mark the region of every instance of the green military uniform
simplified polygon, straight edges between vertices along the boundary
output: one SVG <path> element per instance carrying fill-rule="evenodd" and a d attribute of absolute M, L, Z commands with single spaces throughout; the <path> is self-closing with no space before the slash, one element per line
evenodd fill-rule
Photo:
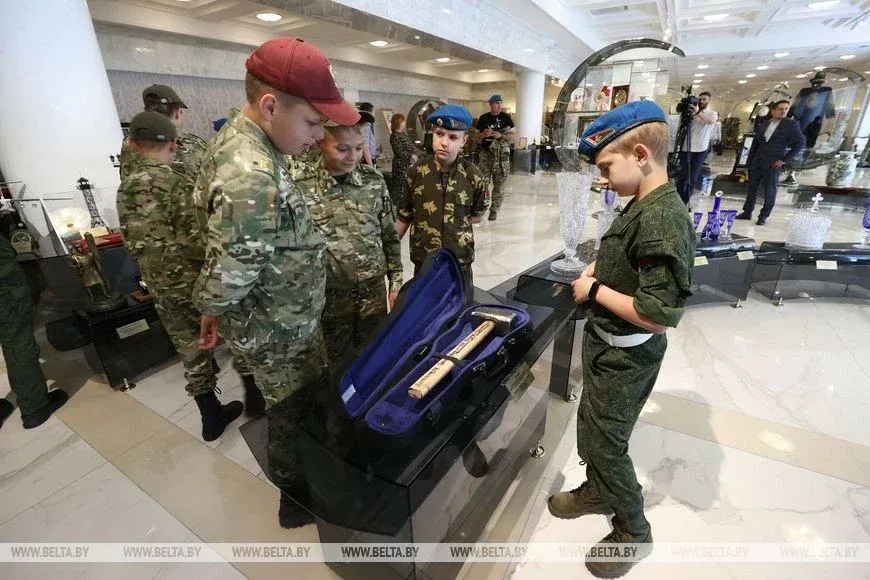
<path fill-rule="evenodd" d="M 171 166 L 175 171 L 184 175 L 192 182 L 196 180 L 203 157 L 207 148 L 206 141 L 193 134 L 179 131 L 176 140 L 176 152 Z M 122 180 L 129 176 L 143 159 L 130 148 L 126 138 L 122 144 L 119 173 Z"/>
<path fill-rule="evenodd" d="M 587 466 L 587 477 L 601 498 L 619 515 L 622 511 L 634 531 L 650 528 L 643 514 L 643 497 L 628 452 L 629 439 L 639 415 L 655 383 L 667 346 L 666 334 L 655 334 L 641 345 L 628 348 L 609 346 L 594 330 L 593 325 L 610 334 L 620 336 L 647 332 L 622 319 L 596 303 L 588 310 L 582 346 L 583 386 L 578 412 L 577 435 L 578 453 Z M 686 298 L 690 296 L 691 273 L 694 261 L 695 238 L 688 214 L 674 187 L 668 183 L 654 190 L 639 201 L 632 200 L 616 219 L 602 240 L 595 266 L 595 277 L 605 286 L 623 294 L 634 296 L 634 306 L 638 313 L 663 326 L 674 327 L 680 320 Z"/>
<path fill-rule="evenodd" d="M 406 175 L 407 187 L 397 206 L 397 218 L 410 226 L 410 252 L 416 275 L 427 255 L 441 248 L 449 249 L 460 262 L 468 289 L 473 285 L 471 265 L 474 260 L 474 236 L 471 218 L 480 217 L 485 213 L 485 182 L 478 167 L 460 157 L 445 171 L 441 170 L 434 156 L 426 156 L 408 169 Z"/>
<path fill-rule="evenodd" d="M 293 445 L 296 419 L 306 413 L 314 391 L 325 386 L 327 359 L 319 322 L 325 299 L 324 241 L 307 210 L 304 197 L 290 177 L 286 159 L 258 125 L 233 108 L 226 123 L 210 143 L 193 193 L 199 217 L 207 232 L 206 262 L 195 287 L 194 302 L 202 314 L 219 317 L 219 331 L 235 353 L 244 353 L 258 385 L 271 404 L 293 395 L 293 403 L 282 406 L 282 413 L 269 415 L 269 455 L 273 481 L 285 487 L 305 483 Z"/>
<path fill-rule="evenodd" d="M 204 260 L 201 234 L 192 199 L 193 183 L 184 175 L 173 170 L 170 166 L 151 159 L 143 159 L 132 173 L 122 181 L 117 193 L 117 210 L 127 250 L 136 261 L 154 299 L 156 309 L 176 349 L 182 357 L 188 394 L 194 396 L 213 391 L 217 381 L 215 371 L 217 367 L 212 352 L 198 349 L 200 314 L 193 304 L 192 292 Z"/>
<path fill-rule="evenodd" d="M 379 172 L 370 166 L 359 164 L 351 173 L 334 178 L 319 159 L 314 165 L 295 163 L 292 170 L 293 179 L 302 189 L 312 218 L 326 241 L 326 299 L 322 322 L 327 350 L 332 364 L 363 346 L 371 333 L 387 316 L 384 276 L 389 278 L 389 292 L 398 292 L 402 284 L 402 267 L 400 243 L 395 227 L 395 215 L 386 182 Z"/>
<path fill-rule="evenodd" d="M 481 147 L 479 155 L 480 162 L 479 166 L 487 183 L 492 183 L 490 209 L 495 212 L 499 211 L 504 199 L 504 187 L 510 172 L 510 143 L 505 137 L 500 139 L 493 139 L 488 149 Z"/>
<path fill-rule="evenodd" d="M 23 418 L 45 407 L 49 402 L 47 386 L 39 361 L 39 348 L 34 338 L 32 321 L 33 309 L 30 291 L 23 272 L 16 259 L 17 254 L 5 236 L 0 235 L 0 302 L 3 306 L 3 313 L 0 317 L 0 346 L 5 360 L 10 387 L 15 394 Z"/>

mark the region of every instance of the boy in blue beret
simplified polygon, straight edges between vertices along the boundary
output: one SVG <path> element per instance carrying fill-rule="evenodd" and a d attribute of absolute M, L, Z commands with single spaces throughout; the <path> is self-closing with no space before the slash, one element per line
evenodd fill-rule
<path fill-rule="evenodd" d="M 485 211 L 485 182 L 479 168 L 459 156 L 468 138 L 467 131 L 471 128 L 473 119 L 469 111 L 460 106 L 449 104 L 436 109 L 426 120 L 433 125 L 433 155 L 425 156 L 406 172 L 407 187 L 397 203 L 397 219 L 396 227 L 400 240 L 410 226 L 410 256 L 415 268 L 415 277 L 428 254 L 442 248 L 450 250 L 460 263 L 467 292 L 473 287 L 471 264 L 474 259 L 474 243 L 473 224 L 479 224 Z"/>
<path fill-rule="evenodd" d="M 696 238 L 685 205 L 668 179 L 666 171 L 669 137 L 664 111 L 649 100 L 625 104 L 599 117 L 582 135 L 579 154 L 585 160 L 596 165 L 618 195 L 632 198 L 602 239 L 597 258 L 572 285 L 575 302 L 587 304 L 583 343 L 583 388 L 578 409 L 577 442 L 578 455 L 586 467 L 587 480 L 576 489 L 551 496 L 548 501 L 549 512 L 556 517 L 568 519 L 590 514 L 612 515 L 613 530 L 597 546 L 611 547 L 615 544 L 633 544 L 619 553 L 622 561 L 596 562 L 587 555 L 586 567 L 597 577 L 616 578 L 628 572 L 634 564 L 652 551 L 651 527 L 644 514 L 642 493 L 628 451 L 629 439 L 642 409 L 653 388 L 667 347 L 666 329 L 677 325 L 689 296 Z"/>

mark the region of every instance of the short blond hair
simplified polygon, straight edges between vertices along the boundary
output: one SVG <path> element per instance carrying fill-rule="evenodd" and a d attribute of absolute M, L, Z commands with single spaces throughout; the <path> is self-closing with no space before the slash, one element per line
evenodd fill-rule
<path fill-rule="evenodd" d="M 267 84 L 248 72 L 245 78 L 245 90 L 247 102 L 253 105 L 257 105 L 264 94 L 273 94 L 285 107 L 290 108 L 298 104 L 308 102 L 304 99 L 293 96 L 279 90 Z"/>
<path fill-rule="evenodd" d="M 667 164 L 667 159 L 670 148 L 670 137 L 668 125 L 662 122 L 648 122 L 628 131 L 606 146 L 605 150 L 625 155 L 633 153 L 634 147 L 640 143 L 649 149 L 653 160 L 658 164 L 663 166 Z"/>
<path fill-rule="evenodd" d="M 363 136 L 362 126 L 359 123 L 354 125 L 346 126 L 332 126 L 324 125 L 324 132 L 337 140 L 345 133 L 353 133 L 360 136 Z"/>
<path fill-rule="evenodd" d="M 161 152 L 167 149 L 175 140 L 159 142 L 160 141 L 142 140 L 135 140 L 130 138 L 129 143 L 132 149 L 142 155 L 148 155 Z"/>

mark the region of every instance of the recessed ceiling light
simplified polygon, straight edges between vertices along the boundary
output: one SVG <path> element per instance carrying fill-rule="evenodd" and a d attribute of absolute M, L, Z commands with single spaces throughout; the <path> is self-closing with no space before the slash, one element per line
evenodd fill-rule
<path fill-rule="evenodd" d="M 492 69 L 489 69 L 485 68 L 483 69 L 479 69 L 475 72 L 482 73 L 491 72 Z"/>
<path fill-rule="evenodd" d="M 796 75 L 796 78 L 804 78 L 808 75 L 804 74 L 800 74 Z"/>
<path fill-rule="evenodd" d="M 827 68 L 825 65 L 822 65 L 814 67 L 814 70 L 819 71 L 823 70 Z"/>
<path fill-rule="evenodd" d="M 258 13 L 255 18 L 265 22 L 275 22 L 281 20 L 283 17 L 279 14 L 271 12 L 266 12 L 262 13 Z"/>
<path fill-rule="evenodd" d="M 755 78 L 757 75 L 753 73 L 745 74 L 746 78 Z"/>
<path fill-rule="evenodd" d="M 702 79 L 696 79 L 692 81 L 692 84 L 700 84 L 702 81 Z"/>
<path fill-rule="evenodd" d="M 737 82 L 740 84 L 746 84 L 748 81 L 744 79 L 742 79 Z"/>
<path fill-rule="evenodd" d="M 442 57 L 434 59 L 436 62 L 443 63 L 449 62 L 451 59 L 448 57 Z"/>
<path fill-rule="evenodd" d="M 388 46 L 388 41 L 379 40 L 377 41 L 373 41 L 369 43 L 371 46 L 378 47 L 384 47 Z"/>
<path fill-rule="evenodd" d="M 842 77 L 844 78 L 839 78 L 838 81 L 843 82 L 850 80 L 846 77 Z"/>
<path fill-rule="evenodd" d="M 856 55 L 852 54 L 848 54 L 840 56 L 840 59 L 845 60 L 849 60 L 855 58 Z"/>
<path fill-rule="evenodd" d="M 140 53 L 153 53 L 155 49 L 148 47 L 136 47 L 135 50 Z"/>
<path fill-rule="evenodd" d="M 790 53 L 786 51 L 780 51 L 782 52 L 778 52 L 773 55 L 777 58 L 782 58 L 788 56 Z"/>
<path fill-rule="evenodd" d="M 449 8 L 442 8 L 442 12 L 449 15 L 453 13 L 452 12 Z"/>
<path fill-rule="evenodd" d="M 756 70 L 766 70 L 770 67 L 767 65 L 760 65 L 756 67 Z"/>
<path fill-rule="evenodd" d="M 823 0 L 821 1 L 812 2 L 808 4 L 808 8 L 812 10 L 821 10 L 833 7 L 840 3 L 840 0 Z"/>
<path fill-rule="evenodd" d="M 700 64 L 696 67 L 701 70 L 709 68 L 709 65 L 705 64 Z"/>
<path fill-rule="evenodd" d="M 695 73 L 694 76 L 697 77 L 704 77 L 705 75 L 705 73 Z"/>
<path fill-rule="evenodd" d="M 704 16 L 702 19 L 708 22 L 714 22 L 721 21 L 729 17 L 729 13 L 720 13 Z"/>
<path fill-rule="evenodd" d="M 414 37 L 416 40 L 420 40 L 421 36 L 420 38 L 420 35 L 414 35 Z"/>

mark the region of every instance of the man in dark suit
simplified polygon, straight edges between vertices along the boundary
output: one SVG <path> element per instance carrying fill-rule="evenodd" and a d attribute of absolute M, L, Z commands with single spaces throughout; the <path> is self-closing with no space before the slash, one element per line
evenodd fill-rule
<path fill-rule="evenodd" d="M 757 225 L 764 225 L 774 206 L 781 169 L 786 163 L 791 163 L 805 146 L 805 139 L 798 124 L 792 119 L 785 118 L 789 108 L 789 101 L 781 100 L 773 105 L 770 121 L 759 126 L 756 131 L 748 157 L 749 177 L 746 201 L 742 212 L 736 219 L 750 220 L 755 206 L 759 185 L 764 187 L 765 201 L 758 218 Z"/>

